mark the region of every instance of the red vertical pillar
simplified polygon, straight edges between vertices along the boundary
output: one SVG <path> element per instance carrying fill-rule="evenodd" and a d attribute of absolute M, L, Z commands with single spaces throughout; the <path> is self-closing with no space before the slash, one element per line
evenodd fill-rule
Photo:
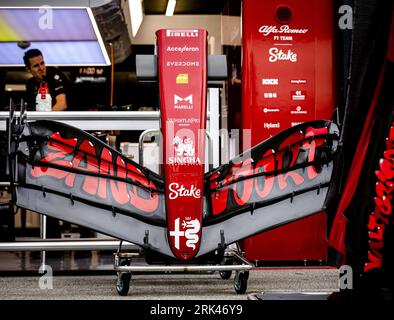
<path fill-rule="evenodd" d="M 250 129 L 252 146 L 286 129 L 302 122 L 318 119 L 331 119 L 334 105 L 334 67 L 333 60 L 334 4 L 332 0 L 319 0 L 305 1 L 289 0 L 285 1 L 273 0 L 243 0 L 243 44 L 242 87 L 242 129 Z M 246 257 L 252 260 L 325 260 L 327 248 L 326 239 L 326 214 L 320 213 L 243 241 Z"/>

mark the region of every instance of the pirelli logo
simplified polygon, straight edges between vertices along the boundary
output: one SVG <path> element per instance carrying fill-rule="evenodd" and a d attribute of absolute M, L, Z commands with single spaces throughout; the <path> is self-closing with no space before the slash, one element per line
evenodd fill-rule
<path fill-rule="evenodd" d="M 166 33 L 167 37 L 198 37 L 198 30 L 167 30 Z"/>

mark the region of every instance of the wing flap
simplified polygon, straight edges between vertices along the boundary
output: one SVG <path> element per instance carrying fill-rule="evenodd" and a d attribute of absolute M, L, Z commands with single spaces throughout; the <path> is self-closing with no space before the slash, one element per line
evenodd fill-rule
<path fill-rule="evenodd" d="M 339 133 L 337 126 L 329 121 L 312 121 L 286 130 L 254 147 L 233 160 L 229 163 L 214 170 L 206 175 L 205 199 L 206 211 L 203 223 L 203 234 L 204 244 L 199 252 L 199 256 L 213 250 L 224 240 L 228 244 L 296 220 L 321 211 L 324 206 L 334 168 L 334 160 L 337 149 Z"/>
<path fill-rule="evenodd" d="M 46 121 L 31 121 L 12 129 L 16 138 L 13 142 L 13 154 L 10 160 L 16 170 L 13 175 L 16 205 L 50 216 L 93 229 L 100 232 L 129 241 L 142 246 L 147 246 L 169 256 L 173 256 L 167 242 L 167 232 L 164 201 L 163 181 L 161 177 L 127 158 L 95 137 L 81 130 L 58 122 Z"/>

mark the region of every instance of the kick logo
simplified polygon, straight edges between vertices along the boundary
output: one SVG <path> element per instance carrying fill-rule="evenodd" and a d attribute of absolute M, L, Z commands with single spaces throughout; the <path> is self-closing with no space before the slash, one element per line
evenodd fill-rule
<path fill-rule="evenodd" d="M 182 222 L 182 226 L 180 226 L 180 218 L 176 218 L 174 226 L 174 230 L 169 232 L 170 237 L 174 237 L 174 245 L 176 249 L 180 250 L 180 237 L 184 237 L 187 239 L 185 245 L 190 248 L 194 250 L 196 249 L 196 245 L 199 240 L 198 232 L 199 233 L 201 227 L 200 222 L 196 219 L 188 221 L 184 220 Z M 179 229 L 182 227 L 183 230 Z"/>

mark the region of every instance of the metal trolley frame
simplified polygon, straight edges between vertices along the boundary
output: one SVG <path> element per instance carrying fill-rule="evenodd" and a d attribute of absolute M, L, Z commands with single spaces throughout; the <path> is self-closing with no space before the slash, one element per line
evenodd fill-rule
<path fill-rule="evenodd" d="M 132 273 L 177 273 L 182 272 L 186 273 L 211 272 L 219 272 L 220 277 L 225 280 L 230 279 L 233 270 L 235 271 L 234 286 L 236 293 L 243 294 L 246 292 L 249 275 L 249 271 L 255 266 L 252 263 L 245 259 L 237 243 L 237 248 L 227 248 L 224 254 L 224 258 L 221 264 L 183 264 L 169 265 L 165 264 L 143 265 L 132 265 L 132 260 L 141 255 L 141 252 L 122 252 L 122 242 L 121 240 L 118 250 L 114 255 L 114 268 L 117 273 L 116 289 L 119 295 L 123 296 L 128 295 Z"/>

